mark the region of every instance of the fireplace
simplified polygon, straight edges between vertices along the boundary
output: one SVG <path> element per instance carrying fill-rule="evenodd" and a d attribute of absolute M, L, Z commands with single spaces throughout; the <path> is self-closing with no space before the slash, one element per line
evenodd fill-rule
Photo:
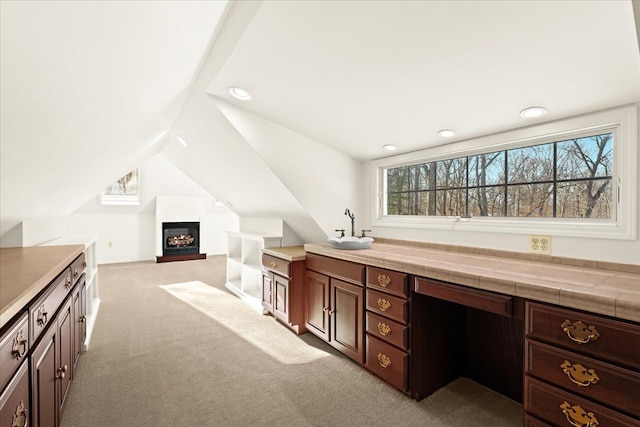
<path fill-rule="evenodd" d="M 194 259 L 200 259 L 200 222 L 162 222 L 162 237 L 163 247 L 162 252 L 163 256 L 157 259 L 158 262 Z"/>

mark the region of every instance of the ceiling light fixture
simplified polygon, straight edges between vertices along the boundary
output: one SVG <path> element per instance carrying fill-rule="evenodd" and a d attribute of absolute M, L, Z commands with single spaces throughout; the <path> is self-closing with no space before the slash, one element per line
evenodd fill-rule
<path fill-rule="evenodd" d="M 523 118 L 535 118 L 540 117 L 546 114 L 546 109 L 542 107 L 530 107 L 525 109 L 520 112 L 520 116 Z"/>
<path fill-rule="evenodd" d="M 391 144 L 386 144 L 382 147 L 386 150 L 390 151 L 394 151 L 398 148 L 395 145 Z"/>
<path fill-rule="evenodd" d="M 228 90 L 231 95 L 235 98 L 244 101 L 248 101 L 252 99 L 252 98 L 251 94 L 247 91 L 241 88 L 237 87 L 230 87 Z"/>
<path fill-rule="evenodd" d="M 188 147 L 188 145 L 187 143 L 181 136 L 177 135 L 176 137 L 179 142 L 180 142 L 183 147 Z"/>
<path fill-rule="evenodd" d="M 454 136 L 455 135 L 455 131 L 450 129 L 444 129 L 442 130 L 441 130 L 437 133 L 442 137 L 449 138 Z"/>

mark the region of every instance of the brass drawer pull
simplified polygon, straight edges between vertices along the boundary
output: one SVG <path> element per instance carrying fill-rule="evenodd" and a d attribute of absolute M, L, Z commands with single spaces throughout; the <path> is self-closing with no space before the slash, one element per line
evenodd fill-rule
<path fill-rule="evenodd" d="M 584 344 L 590 341 L 595 341 L 600 335 L 595 326 L 591 326 L 587 327 L 583 322 L 577 321 L 573 323 L 566 319 L 560 326 L 570 339 L 580 344 Z"/>
<path fill-rule="evenodd" d="M 87 264 L 86 261 L 83 261 L 82 266 L 83 269 L 86 268 Z"/>
<path fill-rule="evenodd" d="M 580 386 L 586 387 L 590 385 L 598 382 L 599 378 L 594 369 L 587 369 L 578 363 L 572 365 L 569 361 L 565 360 L 560 366 L 564 372 L 572 382 Z"/>
<path fill-rule="evenodd" d="M 48 319 L 47 318 L 48 314 L 46 311 L 44 304 L 42 304 L 38 310 L 37 313 L 37 318 L 36 318 L 38 325 L 42 326 L 46 325 Z"/>
<path fill-rule="evenodd" d="M 11 354 L 18 360 L 22 358 L 26 354 L 27 350 L 27 340 L 24 338 L 22 330 L 20 330 L 13 339 L 12 348 Z"/>
<path fill-rule="evenodd" d="M 381 336 L 387 336 L 390 332 L 391 334 L 391 330 L 390 326 L 383 322 L 378 322 L 377 327 L 379 332 Z"/>
<path fill-rule="evenodd" d="M 77 279 L 79 277 L 79 273 L 77 269 L 76 269 L 73 274 L 74 279 Z"/>
<path fill-rule="evenodd" d="M 391 308 L 391 302 L 385 299 L 381 298 L 379 298 L 378 301 L 378 306 L 381 311 L 385 312 Z"/>
<path fill-rule="evenodd" d="M 391 283 L 392 279 L 389 277 L 383 274 L 379 274 L 378 277 L 378 281 L 380 286 L 384 288 L 385 288 Z"/>
<path fill-rule="evenodd" d="M 26 408 L 23 400 L 21 400 L 17 406 L 15 412 L 12 417 L 11 427 L 28 427 L 28 412 Z M 21 425 L 20 418 L 24 418 L 24 423 Z"/>
<path fill-rule="evenodd" d="M 277 263 L 273 261 L 271 261 L 270 266 L 270 267 L 275 269 L 277 267 Z"/>
<path fill-rule="evenodd" d="M 71 287 L 71 279 L 68 275 L 65 280 L 65 287 L 68 291 Z"/>
<path fill-rule="evenodd" d="M 391 367 L 391 359 L 386 355 L 382 353 L 378 353 L 378 355 L 377 357 L 380 364 L 383 368 L 388 368 L 390 365 Z"/>
<path fill-rule="evenodd" d="M 563 413 L 566 417 L 568 422 L 573 426 L 578 427 L 595 427 L 599 425 L 598 420 L 592 412 L 588 412 L 588 413 L 579 406 L 578 405 L 572 406 L 565 400 L 560 406 Z"/>

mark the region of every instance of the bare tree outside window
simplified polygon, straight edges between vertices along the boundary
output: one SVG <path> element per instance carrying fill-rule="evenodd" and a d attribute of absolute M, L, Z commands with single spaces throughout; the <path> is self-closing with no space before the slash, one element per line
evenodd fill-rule
<path fill-rule="evenodd" d="M 547 218 L 551 217 L 612 219 L 614 205 L 611 182 L 613 171 L 613 133 L 606 133 L 567 140 L 518 148 L 387 169 L 387 215 L 398 215 L 524 217 Z"/>
<path fill-rule="evenodd" d="M 140 191 L 139 168 L 138 168 L 128 173 L 109 186 L 105 190 L 101 195 L 101 203 L 107 205 L 138 205 L 140 202 Z"/>

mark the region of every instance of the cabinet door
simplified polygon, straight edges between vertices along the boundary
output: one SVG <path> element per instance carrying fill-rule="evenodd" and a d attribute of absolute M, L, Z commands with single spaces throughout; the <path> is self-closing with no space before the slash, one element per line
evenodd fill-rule
<path fill-rule="evenodd" d="M 364 288 L 335 279 L 331 279 L 331 309 L 329 313 L 331 316 L 331 339 L 330 343 L 341 352 L 361 364 L 364 363 L 363 341 L 364 333 Z"/>
<path fill-rule="evenodd" d="M 268 312 L 273 313 L 273 273 L 263 272 L 262 279 L 262 305 Z"/>
<path fill-rule="evenodd" d="M 273 288 L 273 311 L 274 315 L 286 323 L 289 323 L 289 307 L 290 303 L 289 298 L 289 280 L 274 273 L 272 282 Z"/>
<path fill-rule="evenodd" d="M 329 336 L 330 330 L 328 320 L 329 318 L 328 313 L 330 305 L 329 298 L 329 277 L 307 270 L 305 280 L 305 288 L 307 299 L 305 318 L 306 324 L 308 330 L 324 340 L 329 341 Z"/>
<path fill-rule="evenodd" d="M 69 389 L 71 384 L 74 356 L 74 340 L 75 326 L 73 321 L 72 302 L 72 298 L 69 298 L 60 311 L 57 316 L 58 320 L 58 332 L 59 354 L 57 370 L 58 383 L 59 387 L 58 412 L 58 419 L 61 419 Z"/>
<path fill-rule="evenodd" d="M 73 323 L 75 328 L 73 338 L 73 363 L 74 369 L 77 364 L 81 353 L 86 333 L 86 306 L 84 303 L 86 291 L 86 282 L 83 275 L 83 278 L 73 291 Z"/>
<path fill-rule="evenodd" d="M 37 347 L 35 348 L 31 358 L 32 368 L 32 425 L 40 427 L 55 427 L 57 424 L 56 409 L 57 385 L 58 379 L 56 379 L 57 373 L 57 326 L 54 319 L 51 325 L 45 333 Z"/>

